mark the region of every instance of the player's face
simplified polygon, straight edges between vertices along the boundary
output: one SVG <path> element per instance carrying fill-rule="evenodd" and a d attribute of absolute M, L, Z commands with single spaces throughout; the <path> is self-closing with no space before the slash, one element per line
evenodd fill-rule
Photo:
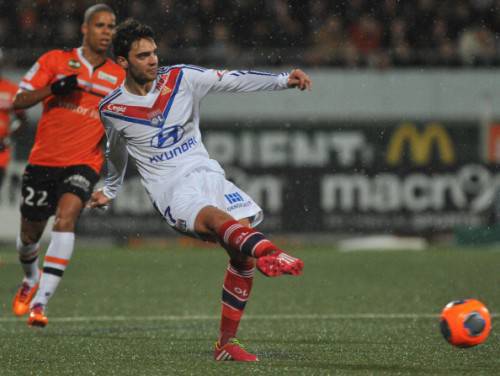
<path fill-rule="evenodd" d="M 92 50 L 97 53 L 103 53 L 107 51 L 112 41 L 112 35 L 116 24 L 115 19 L 115 15 L 106 11 L 102 11 L 94 14 L 90 19 L 88 23 L 82 25 L 82 32 L 84 36 L 84 43 Z"/>
<path fill-rule="evenodd" d="M 128 74 L 138 83 L 143 84 L 150 82 L 156 79 L 158 66 L 157 46 L 153 39 L 140 39 L 132 43 L 126 63 L 123 67 L 128 70 Z"/>

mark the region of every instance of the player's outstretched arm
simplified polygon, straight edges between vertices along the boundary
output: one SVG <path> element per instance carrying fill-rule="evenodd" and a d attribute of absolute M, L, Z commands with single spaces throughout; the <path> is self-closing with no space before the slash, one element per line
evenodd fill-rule
<path fill-rule="evenodd" d="M 304 72 L 300 69 L 296 69 L 292 70 L 289 75 L 288 82 L 288 87 L 293 88 L 297 88 L 301 90 L 301 91 L 306 90 L 306 89 L 310 91 L 312 88 L 312 82 L 309 76 Z"/>
<path fill-rule="evenodd" d="M 185 66 L 184 75 L 190 83 L 196 93 L 198 98 L 203 98 L 207 93 L 228 92 L 239 93 L 263 91 L 270 91 L 281 90 L 289 88 L 297 88 L 301 90 L 311 90 L 312 82 L 309 76 L 300 69 L 294 69 L 289 73 L 282 73 L 278 74 L 260 71 L 248 70 L 219 71 L 197 67 L 196 69 L 189 66 Z"/>

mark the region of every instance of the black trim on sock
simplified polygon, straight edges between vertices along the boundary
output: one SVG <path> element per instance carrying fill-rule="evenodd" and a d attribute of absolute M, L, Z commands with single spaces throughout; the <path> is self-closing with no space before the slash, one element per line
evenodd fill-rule
<path fill-rule="evenodd" d="M 37 255 L 32 258 L 27 260 L 20 259 L 20 262 L 23 264 L 31 264 L 37 260 L 38 259 L 38 255 Z"/>
<path fill-rule="evenodd" d="M 51 274 L 60 277 L 62 277 L 64 273 L 64 271 L 62 270 L 50 267 L 44 267 L 43 269 L 43 273 Z"/>
<path fill-rule="evenodd" d="M 222 301 L 234 308 L 238 310 L 243 311 L 247 302 L 242 302 L 232 295 L 228 293 L 224 288 L 222 291 Z"/>
<path fill-rule="evenodd" d="M 256 244 L 262 240 L 266 239 L 262 233 L 256 232 L 255 232 L 242 244 L 241 245 L 241 251 L 245 254 L 249 256 L 253 257 L 252 252 L 253 249 Z"/>

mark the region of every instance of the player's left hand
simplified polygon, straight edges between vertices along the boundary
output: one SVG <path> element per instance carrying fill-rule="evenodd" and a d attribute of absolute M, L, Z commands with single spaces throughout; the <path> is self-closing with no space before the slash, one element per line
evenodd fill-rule
<path fill-rule="evenodd" d="M 306 89 L 310 91 L 312 87 L 312 82 L 309 76 L 304 72 L 300 69 L 297 68 L 292 70 L 289 75 L 288 82 L 288 87 L 293 88 L 297 88 L 301 90 L 301 91 L 306 90 Z"/>

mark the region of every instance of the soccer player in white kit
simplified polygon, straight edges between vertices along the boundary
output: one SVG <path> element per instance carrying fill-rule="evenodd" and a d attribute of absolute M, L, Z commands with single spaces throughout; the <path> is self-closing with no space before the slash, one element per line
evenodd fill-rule
<path fill-rule="evenodd" d="M 142 182 L 154 206 L 170 226 L 186 235 L 220 243 L 230 256 L 222 290 L 222 316 L 219 337 L 215 345 L 214 360 L 257 361 L 257 356 L 246 351 L 235 337 L 251 289 L 255 267 L 266 276 L 299 275 L 304 267 L 302 261 L 285 253 L 253 228 L 263 219 L 262 209 L 243 191 L 225 178 L 224 171 L 217 161 L 211 159 L 202 142 L 199 124 L 201 98 L 212 92 L 248 92 L 291 88 L 310 89 L 311 79 L 300 68 L 279 75 L 253 71 L 220 71 L 187 65 L 179 65 L 159 68 L 156 46 L 152 29 L 130 18 L 118 26 L 113 39 L 113 47 L 117 62 L 128 72 L 124 84 L 102 100 L 99 109 L 108 139 L 107 162 L 108 170 L 104 187 L 93 193 L 89 207 L 103 207 L 115 198 L 124 177 L 128 154 L 135 162 Z"/>

